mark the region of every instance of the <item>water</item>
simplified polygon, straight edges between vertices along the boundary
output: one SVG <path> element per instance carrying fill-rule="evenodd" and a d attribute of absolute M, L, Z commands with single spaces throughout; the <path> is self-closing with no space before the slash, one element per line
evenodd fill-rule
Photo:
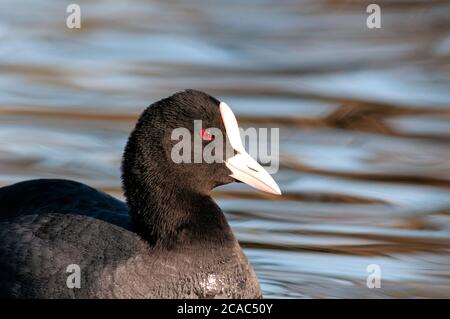
<path fill-rule="evenodd" d="M 119 163 L 126 138 L 138 114 L 150 103 L 184 88 L 201 89 L 225 101 L 235 110 L 242 126 L 280 127 L 281 168 L 275 177 L 284 193 L 283 197 L 271 197 L 239 184 L 218 188 L 215 195 L 260 278 L 265 297 L 358 297 L 362 298 L 415 297 L 450 297 L 450 18 L 449 2 L 403 1 L 377 1 L 382 7 L 382 29 L 370 30 L 365 27 L 366 3 L 358 1 L 217 1 L 206 6 L 202 1 L 78 1 L 82 9 L 82 30 L 70 30 L 65 27 L 67 2 L 42 0 L 33 3 L 1 0 L 0 7 L 0 185 L 41 177 L 70 178 L 90 184 L 121 198 Z M 381 266 L 381 289 L 370 289 L 366 287 L 367 267 L 370 263 Z"/>

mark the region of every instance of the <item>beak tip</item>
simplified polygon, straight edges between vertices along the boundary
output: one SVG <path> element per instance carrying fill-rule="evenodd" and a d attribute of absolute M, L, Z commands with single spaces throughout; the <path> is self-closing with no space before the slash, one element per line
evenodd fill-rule
<path fill-rule="evenodd" d="M 277 188 L 273 190 L 273 194 L 276 195 L 282 195 L 282 194 L 281 190 L 277 187 Z"/>

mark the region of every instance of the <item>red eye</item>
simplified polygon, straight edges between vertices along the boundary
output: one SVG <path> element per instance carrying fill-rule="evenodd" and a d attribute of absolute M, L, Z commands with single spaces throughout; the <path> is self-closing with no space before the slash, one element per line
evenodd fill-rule
<path fill-rule="evenodd" d="M 209 129 L 203 129 L 201 132 L 201 136 L 203 140 L 208 141 L 214 140 L 214 135 L 212 134 L 211 133 Z"/>

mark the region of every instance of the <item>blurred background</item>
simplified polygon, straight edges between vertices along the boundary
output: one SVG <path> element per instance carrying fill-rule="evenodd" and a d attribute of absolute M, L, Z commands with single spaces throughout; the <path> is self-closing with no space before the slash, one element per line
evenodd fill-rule
<path fill-rule="evenodd" d="M 190 1 L 42 0 L 27 1 L 1 0 L 0 5 L 0 186 L 35 178 L 66 178 L 84 182 L 122 199 L 119 166 L 126 138 L 140 112 L 152 102 L 186 88 L 203 90 L 226 102 L 233 108 L 242 126 L 280 127 L 280 171 L 274 176 L 284 193 L 283 197 L 270 197 L 239 184 L 218 188 L 215 195 L 259 277 L 265 297 L 324 298 L 450 297 L 450 1 L 376 1 L 381 7 L 381 29 L 367 29 L 367 1 L 311 0 Z M 66 7 L 75 1 L 81 8 L 81 29 L 68 29 Z M 370 263 L 381 266 L 381 289 L 370 289 L 366 287 L 367 267 Z"/>

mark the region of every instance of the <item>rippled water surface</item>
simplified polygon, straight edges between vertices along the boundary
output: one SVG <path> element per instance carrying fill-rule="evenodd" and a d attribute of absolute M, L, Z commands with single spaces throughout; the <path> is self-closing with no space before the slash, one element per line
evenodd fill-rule
<path fill-rule="evenodd" d="M 367 2 L 359 1 L 216 1 L 207 5 L 200 1 L 78 1 L 82 9 L 82 29 L 70 30 L 65 27 L 67 1 L 38 0 L 33 2 L 2 0 L 0 4 L 0 185 L 41 177 L 70 178 L 90 184 L 121 198 L 119 164 L 126 138 L 138 114 L 152 102 L 184 88 L 201 89 L 227 102 L 235 111 L 242 126 L 279 127 L 281 164 L 275 177 L 284 193 L 282 197 L 267 196 L 240 184 L 218 188 L 215 195 L 256 270 L 266 297 L 450 297 L 450 3 L 446 1 L 378 1 L 382 7 L 382 29 L 370 30 L 365 27 Z M 382 273 L 381 289 L 366 288 L 367 268 L 370 264 L 380 265 Z"/>

